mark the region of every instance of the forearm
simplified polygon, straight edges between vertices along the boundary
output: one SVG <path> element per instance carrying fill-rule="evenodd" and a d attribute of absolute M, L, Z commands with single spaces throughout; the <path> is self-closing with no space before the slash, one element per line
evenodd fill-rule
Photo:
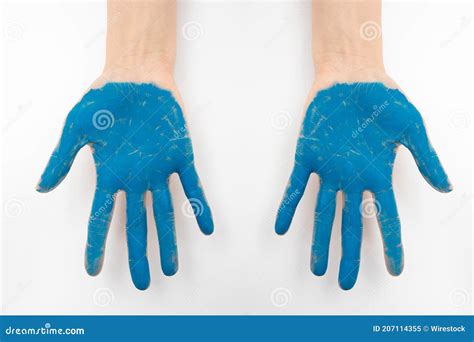
<path fill-rule="evenodd" d="M 104 70 L 104 74 L 109 75 L 113 78 L 122 77 L 146 79 L 147 78 L 159 79 L 172 78 L 176 52 L 176 0 L 108 0 L 107 11 L 107 25 L 106 58 Z"/>
<path fill-rule="evenodd" d="M 346 74 L 384 72 L 382 46 L 381 17 L 381 0 L 313 0 L 313 58 L 316 74 L 320 75 L 328 73 Z"/>

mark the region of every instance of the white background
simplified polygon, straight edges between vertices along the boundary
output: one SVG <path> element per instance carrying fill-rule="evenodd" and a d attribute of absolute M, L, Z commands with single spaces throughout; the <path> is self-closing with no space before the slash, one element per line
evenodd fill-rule
<path fill-rule="evenodd" d="M 68 177 L 54 192 L 45 195 L 34 192 L 35 185 L 59 137 L 66 114 L 100 72 L 103 64 L 106 15 L 105 3 L 63 2 L 30 4 L 15 2 L 3 6 L 1 49 L 3 60 L 2 84 L 3 182 L 2 276 L 3 312 L 9 314 L 469 314 L 472 306 L 472 240 L 471 221 L 472 183 L 471 152 L 472 42 L 472 4 L 452 2 L 385 3 L 383 9 L 383 36 L 387 69 L 423 114 L 433 142 L 456 190 L 449 194 L 436 193 L 423 179 L 409 153 L 401 147 L 394 170 L 394 184 L 402 223 L 406 268 L 401 276 L 393 279 L 385 269 L 381 239 L 374 219 L 365 220 L 360 275 L 354 290 L 347 292 L 338 289 L 337 276 L 340 251 L 340 198 L 331 242 L 329 268 L 325 277 L 314 277 L 309 267 L 317 179 L 313 176 L 288 234 L 280 238 L 273 231 L 274 218 L 291 168 L 304 102 L 313 80 L 310 33 L 310 2 L 180 2 L 178 9 L 178 53 L 175 77 L 182 94 L 193 139 L 197 164 L 215 218 L 216 234 L 205 238 L 194 221 L 181 213 L 185 197 L 176 177 L 172 180 L 179 253 L 180 270 L 175 277 L 165 277 L 160 270 L 157 237 L 153 221 L 149 215 L 149 257 L 153 283 L 146 292 L 136 291 L 129 276 L 124 228 L 124 198 L 120 195 L 107 242 L 104 270 L 97 278 L 87 276 L 83 264 L 87 224 L 94 188 L 94 168 L 89 149 L 81 150 Z M 186 40 L 181 28 L 190 21 L 198 35 Z M 285 125 L 275 127 L 275 118 L 289 119 Z"/>

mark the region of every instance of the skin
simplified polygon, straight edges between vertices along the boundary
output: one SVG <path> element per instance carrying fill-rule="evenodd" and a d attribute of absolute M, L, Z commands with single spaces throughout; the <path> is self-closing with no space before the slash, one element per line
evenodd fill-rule
<path fill-rule="evenodd" d="M 161 88 L 170 90 L 178 100 L 179 96 L 173 76 L 176 56 L 176 0 L 108 0 L 107 7 L 107 24 L 106 57 L 103 73 L 93 84 L 92 88 L 98 88 L 109 82 L 152 83 Z"/>
<path fill-rule="evenodd" d="M 342 256 L 339 269 L 339 284 L 342 289 L 349 290 L 355 285 L 359 270 L 362 235 L 362 216 L 365 210 L 362 195 L 364 191 L 372 192 L 384 248 L 386 265 L 390 274 L 396 276 L 402 272 L 404 263 L 400 223 L 392 183 L 392 169 L 398 147 L 402 145 L 410 150 L 420 171 L 429 184 L 442 193 L 451 191 L 451 185 L 429 140 L 421 115 L 386 73 L 383 64 L 381 28 L 381 2 L 371 0 L 355 1 L 317 0 L 313 3 L 313 57 L 316 73 L 316 80 L 309 94 L 307 108 L 296 150 L 295 165 L 277 216 L 275 227 L 277 234 L 285 234 L 288 230 L 311 173 L 319 174 L 320 184 L 316 208 L 311 258 L 311 271 L 320 277 L 327 271 L 329 242 L 335 213 L 337 191 L 343 192 L 344 202 L 342 217 Z M 375 28 L 375 32 L 366 31 L 367 25 Z"/>
<path fill-rule="evenodd" d="M 147 289 L 151 281 L 146 249 L 147 240 L 146 210 L 144 201 L 145 193 L 150 190 L 153 200 L 153 211 L 158 232 L 161 264 L 164 274 L 170 276 L 178 271 L 178 261 L 173 210 L 169 185 L 169 176 L 174 173 L 178 174 L 202 232 L 207 235 L 213 233 L 213 220 L 194 163 L 193 151 L 180 100 L 173 78 L 176 43 L 176 2 L 160 0 L 136 1 L 108 0 L 108 24 L 106 60 L 103 74 L 93 83 L 90 89 L 69 113 L 59 143 L 53 152 L 37 187 L 38 192 L 48 192 L 55 188 L 66 176 L 79 150 L 86 145 L 90 147 L 94 157 L 97 177 L 95 195 L 89 220 L 85 262 L 86 271 L 93 276 L 99 274 L 102 268 L 106 241 L 116 195 L 120 190 L 126 193 L 126 231 L 131 277 L 136 288 L 142 290 Z"/>

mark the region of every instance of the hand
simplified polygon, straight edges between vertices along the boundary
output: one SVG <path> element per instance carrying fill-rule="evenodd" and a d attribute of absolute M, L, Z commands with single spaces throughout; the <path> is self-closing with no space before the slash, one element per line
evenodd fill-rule
<path fill-rule="evenodd" d="M 275 229 L 278 234 L 287 233 L 298 203 L 302 196 L 311 172 L 319 174 L 320 184 L 315 215 L 314 232 L 311 257 L 311 269 L 314 274 L 320 276 L 326 272 L 328 261 L 328 251 L 336 204 L 336 192 L 343 191 L 344 203 L 342 222 L 342 256 L 339 272 L 339 284 L 342 289 L 351 289 L 355 284 L 359 269 L 362 232 L 361 206 L 363 191 L 370 191 L 373 195 L 384 246 L 386 267 L 391 275 L 399 275 L 403 268 L 403 254 L 399 220 L 392 185 L 392 169 L 397 149 L 400 143 L 410 150 L 424 178 L 439 192 L 449 192 L 451 188 L 447 177 L 433 148 L 430 143 L 420 114 L 400 91 L 376 82 L 336 84 L 317 92 L 306 113 L 297 146 L 294 168 L 283 200 L 279 210 Z"/>
<path fill-rule="evenodd" d="M 146 289 L 150 282 L 149 266 L 146 253 L 147 241 L 146 210 L 144 200 L 145 192 L 151 191 L 153 198 L 153 208 L 159 239 L 161 264 L 164 275 L 174 275 L 178 268 L 177 252 L 172 203 L 168 184 L 171 173 L 178 173 L 186 195 L 190 201 L 200 228 L 205 235 L 213 233 L 213 223 L 211 213 L 202 189 L 194 166 L 192 146 L 180 106 L 171 92 L 150 84 L 122 83 L 107 83 L 100 88 L 90 90 L 68 115 L 60 141 L 52 155 L 36 189 L 41 192 L 47 192 L 53 189 L 61 182 L 68 172 L 78 151 L 87 144 L 91 147 L 95 162 L 97 174 L 96 190 L 89 222 L 85 264 L 87 272 L 91 275 L 97 275 L 101 270 L 103 264 L 105 243 L 117 192 L 122 191 L 126 192 L 127 222 L 126 227 L 130 269 L 133 282 L 138 289 Z"/>

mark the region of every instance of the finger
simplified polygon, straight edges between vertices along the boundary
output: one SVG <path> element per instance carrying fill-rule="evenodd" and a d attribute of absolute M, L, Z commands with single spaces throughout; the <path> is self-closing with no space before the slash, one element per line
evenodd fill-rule
<path fill-rule="evenodd" d="M 105 245 L 112 215 L 115 200 L 115 196 L 109 192 L 100 189 L 96 189 L 95 195 L 89 220 L 85 262 L 86 270 L 89 275 L 94 276 L 100 273 L 103 265 Z"/>
<path fill-rule="evenodd" d="M 201 231 L 206 235 L 210 235 L 214 229 L 212 214 L 209 206 L 207 202 L 194 165 L 192 164 L 178 173 L 185 193 L 189 201 Z"/>
<path fill-rule="evenodd" d="M 357 279 L 359 269 L 362 232 L 362 223 L 360 211 L 360 207 L 362 195 L 361 193 L 344 193 L 344 205 L 342 217 L 342 255 L 339 272 L 339 284 L 342 289 L 347 290 L 351 289 L 354 285 Z"/>
<path fill-rule="evenodd" d="M 147 237 L 146 214 L 146 210 L 144 204 L 144 194 L 126 193 L 127 202 L 127 225 L 126 229 L 127 235 L 127 241 L 129 257 L 129 265 L 132 278 L 135 287 L 141 290 L 148 288 L 150 281 L 150 276 L 147 255 Z"/>
<path fill-rule="evenodd" d="M 432 187 L 441 192 L 449 192 L 453 189 L 448 178 L 434 149 L 430 143 L 424 125 L 422 124 L 414 124 L 408 129 L 401 142 L 406 147 L 410 150 L 415 160 L 419 170 L 425 179 Z"/>
<path fill-rule="evenodd" d="M 153 209 L 159 240 L 161 266 L 164 274 L 168 276 L 174 275 L 178 269 L 178 261 L 176 239 L 174 223 L 174 216 L 170 192 L 168 187 L 166 184 L 153 191 Z"/>
<path fill-rule="evenodd" d="M 331 233 L 335 212 L 337 191 L 331 186 L 321 181 L 321 185 L 319 190 L 315 214 L 314 230 L 311 257 L 311 269 L 314 274 L 319 276 L 324 275 L 327 269 L 328 261 L 328 253 Z"/>
<path fill-rule="evenodd" d="M 87 143 L 85 136 L 80 133 L 76 126 L 76 123 L 68 117 L 59 142 L 52 154 L 46 167 L 36 188 L 37 191 L 42 192 L 48 192 L 52 190 L 61 183 L 61 182 L 66 176 L 70 169 L 75 157 L 80 149 Z"/>
<path fill-rule="evenodd" d="M 378 212 L 378 221 L 383 240 L 385 260 L 386 266 L 390 274 L 396 276 L 400 275 L 403 269 L 404 263 L 404 258 L 401 237 L 401 227 L 398 215 L 394 194 L 392 190 L 375 193 L 375 206 Z"/>
<path fill-rule="evenodd" d="M 310 171 L 305 167 L 300 164 L 296 163 L 293 170 L 286 188 L 285 194 L 279 208 L 275 225 L 275 230 L 277 234 L 282 235 L 288 231 L 295 212 L 296 208 L 304 193 L 304 191 L 310 175 Z"/>

